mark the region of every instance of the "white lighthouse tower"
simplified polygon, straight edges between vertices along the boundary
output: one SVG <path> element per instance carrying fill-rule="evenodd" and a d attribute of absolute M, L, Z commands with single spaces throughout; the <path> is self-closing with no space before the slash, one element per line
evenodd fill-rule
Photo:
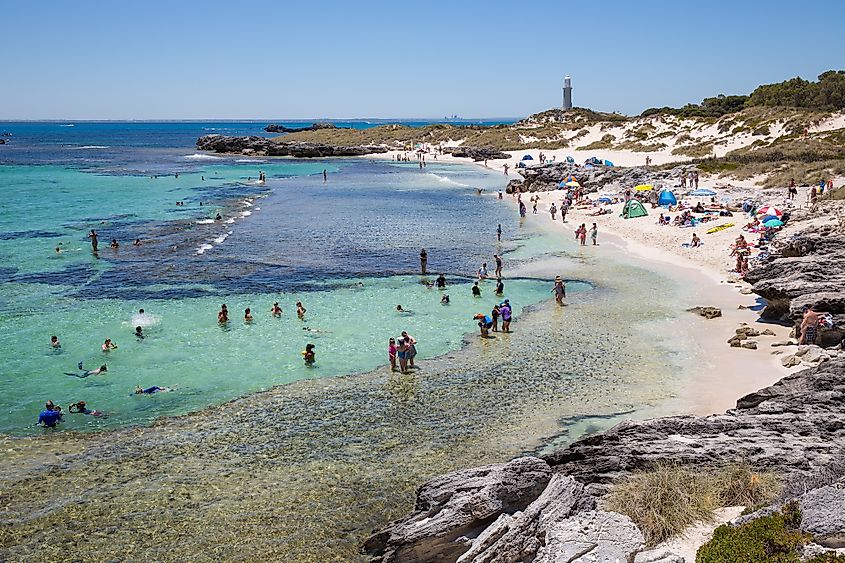
<path fill-rule="evenodd" d="M 564 79 L 563 96 L 563 101 L 562 110 L 568 110 L 572 109 L 572 96 L 571 77 L 566 75 Z"/>

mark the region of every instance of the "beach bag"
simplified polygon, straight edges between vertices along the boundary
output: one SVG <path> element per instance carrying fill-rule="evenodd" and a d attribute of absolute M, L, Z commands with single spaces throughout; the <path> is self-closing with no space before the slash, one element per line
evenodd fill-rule
<path fill-rule="evenodd" d="M 834 323 L 832 315 L 829 313 L 824 313 L 820 315 L 818 322 L 818 327 L 826 329 L 830 329 L 834 327 Z"/>

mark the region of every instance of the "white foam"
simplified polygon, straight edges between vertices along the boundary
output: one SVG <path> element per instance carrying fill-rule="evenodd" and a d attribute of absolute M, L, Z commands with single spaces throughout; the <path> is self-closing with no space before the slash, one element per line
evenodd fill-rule
<path fill-rule="evenodd" d="M 239 159 L 235 160 L 235 162 L 240 163 L 265 163 L 268 161 L 266 160 L 259 159 L 255 158 L 257 159 Z"/>
<path fill-rule="evenodd" d="M 63 127 L 73 127 L 76 125 L 74 124 L 64 124 L 59 126 Z"/>
<path fill-rule="evenodd" d="M 98 145 L 83 145 L 85 146 L 74 147 L 73 150 L 94 149 L 106 149 L 110 148 L 110 146 Z"/>
<path fill-rule="evenodd" d="M 161 320 L 159 316 L 146 313 L 139 313 L 132 316 L 131 325 L 134 327 L 140 326 L 146 328 L 159 324 Z"/>
<path fill-rule="evenodd" d="M 253 204 L 251 200 L 244 200 L 241 202 L 243 206 L 249 207 L 253 206 Z"/>
<path fill-rule="evenodd" d="M 203 244 L 197 249 L 196 253 L 197 255 L 201 255 L 207 250 L 209 250 L 213 248 L 213 246 L 209 244 Z"/>
<path fill-rule="evenodd" d="M 250 216 L 253 213 L 249 211 L 243 211 L 242 213 L 241 211 L 241 216 L 244 217 Z"/>
<path fill-rule="evenodd" d="M 235 221 L 234 217 L 229 219 L 224 222 L 227 224 L 233 224 Z"/>
<path fill-rule="evenodd" d="M 204 219 L 195 221 L 197 224 L 212 224 L 215 222 L 214 219 Z"/>
<path fill-rule="evenodd" d="M 447 184 L 464 187 L 469 187 L 469 185 L 465 184 L 455 181 L 450 178 L 434 173 L 429 172 L 425 174 L 433 177 L 442 183 Z"/>
<path fill-rule="evenodd" d="M 219 160 L 222 158 L 216 156 L 204 154 L 194 153 L 196 154 L 182 156 L 184 159 L 193 160 Z"/>
<path fill-rule="evenodd" d="M 231 233 L 232 232 L 230 232 L 219 236 L 213 240 L 213 242 L 219 244 L 225 241 Z"/>

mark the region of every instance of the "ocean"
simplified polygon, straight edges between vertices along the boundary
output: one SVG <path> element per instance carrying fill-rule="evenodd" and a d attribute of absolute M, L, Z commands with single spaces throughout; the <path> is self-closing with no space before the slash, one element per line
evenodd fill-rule
<path fill-rule="evenodd" d="M 0 149 L 0 439 L 6 453 L 0 471 L 6 493 L 0 506 L 8 523 L 0 558 L 60 557 L 83 532 L 85 554 L 94 559 L 280 559 L 295 561 L 360 560 L 360 543 L 372 529 L 410 509 L 414 487 L 435 474 L 532 452 L 605 428 L 624 417 L 646 415 L 675 396 L 690 355 L 677 312 L 684 289 L 661 274 L 593 248 L 579 248 L 568 230 L 538 229 L 541 215 L 520 219 L 512 202 L 492 197 L 507 181 L 503 174 L 472 165 L 402 163 L 364 158 L 320 160 L 254 159 L 197 153 L 193 142 L 204 133 L 259 134 L 264 123 L 38 123 L 0 123 L 12 136 Z M 472 317 L 507 297 L 515 308 L 514 333 L 481 340 Z M 418 371 L 403 376 L 387 370 L 387 340 L 405 329 L 418 340 Z M 57 430 L 34 427 L 39 412 L 48 399 L 64 406 L 81 400 L 107 416 L 68 414 Z M 505 295 L 494 296 L 492 281 L 481 282 L 482 296 L 474 299 L 469 288 L 482 261 L 492 268 L 494 253 L 504 256 Z M 568 279 L 568 307 L 556 307 L 550 292 L 555 274 Z M 426 286 L 439 272 L 447 276 L 450 304 L 441 305 L 441 291 Z M 316 345 L 316 365 L 306 367 L 300 353 L 308 342 Z M 155 386 L 174 388 L 172 392 L 136 396 L 134 388 Z M 418 252 L 426 247 L 430 276 L 418 275 Z M 216 312 L 226 302 L 231 322 L 219 326 Z M 87 233 L 98 231 L 100 250 L 93 254 Z M 107 364 L 107 373 L 82 377 L 84 370 Z M 297 300 L 308 309 L 303 321 L 294 314 Z M 284 309 L 280 319 L 269 314 L 274 301 Z M 118 345 L 108 353 L 100 349 L 107 337 Z M 49 345 L 54 334 L 62 341 L 60 350 Z M 242 320 L 248 306 L 255 320 Z M 38 541 L 49 530 L 51 542 Z"/>

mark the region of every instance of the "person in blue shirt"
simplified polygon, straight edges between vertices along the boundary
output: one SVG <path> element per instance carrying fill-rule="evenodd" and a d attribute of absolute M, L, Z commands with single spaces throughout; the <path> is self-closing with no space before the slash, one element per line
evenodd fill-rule
<path fill-rule="evenodd" d="M 52 401 L 48 401 L 44 409 L 40 414 L 37 424 L 52 428 L 56 426 L 62 417 L 61 407 L 55 406 Z"/>
<path fill-rule="evenodd" d="M 493 325 L 493 321 L 491 317 L 482 313 L 478 313 L 472 318 L 478 321 L 478 325 L 480 329 L 480 333 L 481 337 L 485 338 L 489 337 L 489 331 Z"/>

